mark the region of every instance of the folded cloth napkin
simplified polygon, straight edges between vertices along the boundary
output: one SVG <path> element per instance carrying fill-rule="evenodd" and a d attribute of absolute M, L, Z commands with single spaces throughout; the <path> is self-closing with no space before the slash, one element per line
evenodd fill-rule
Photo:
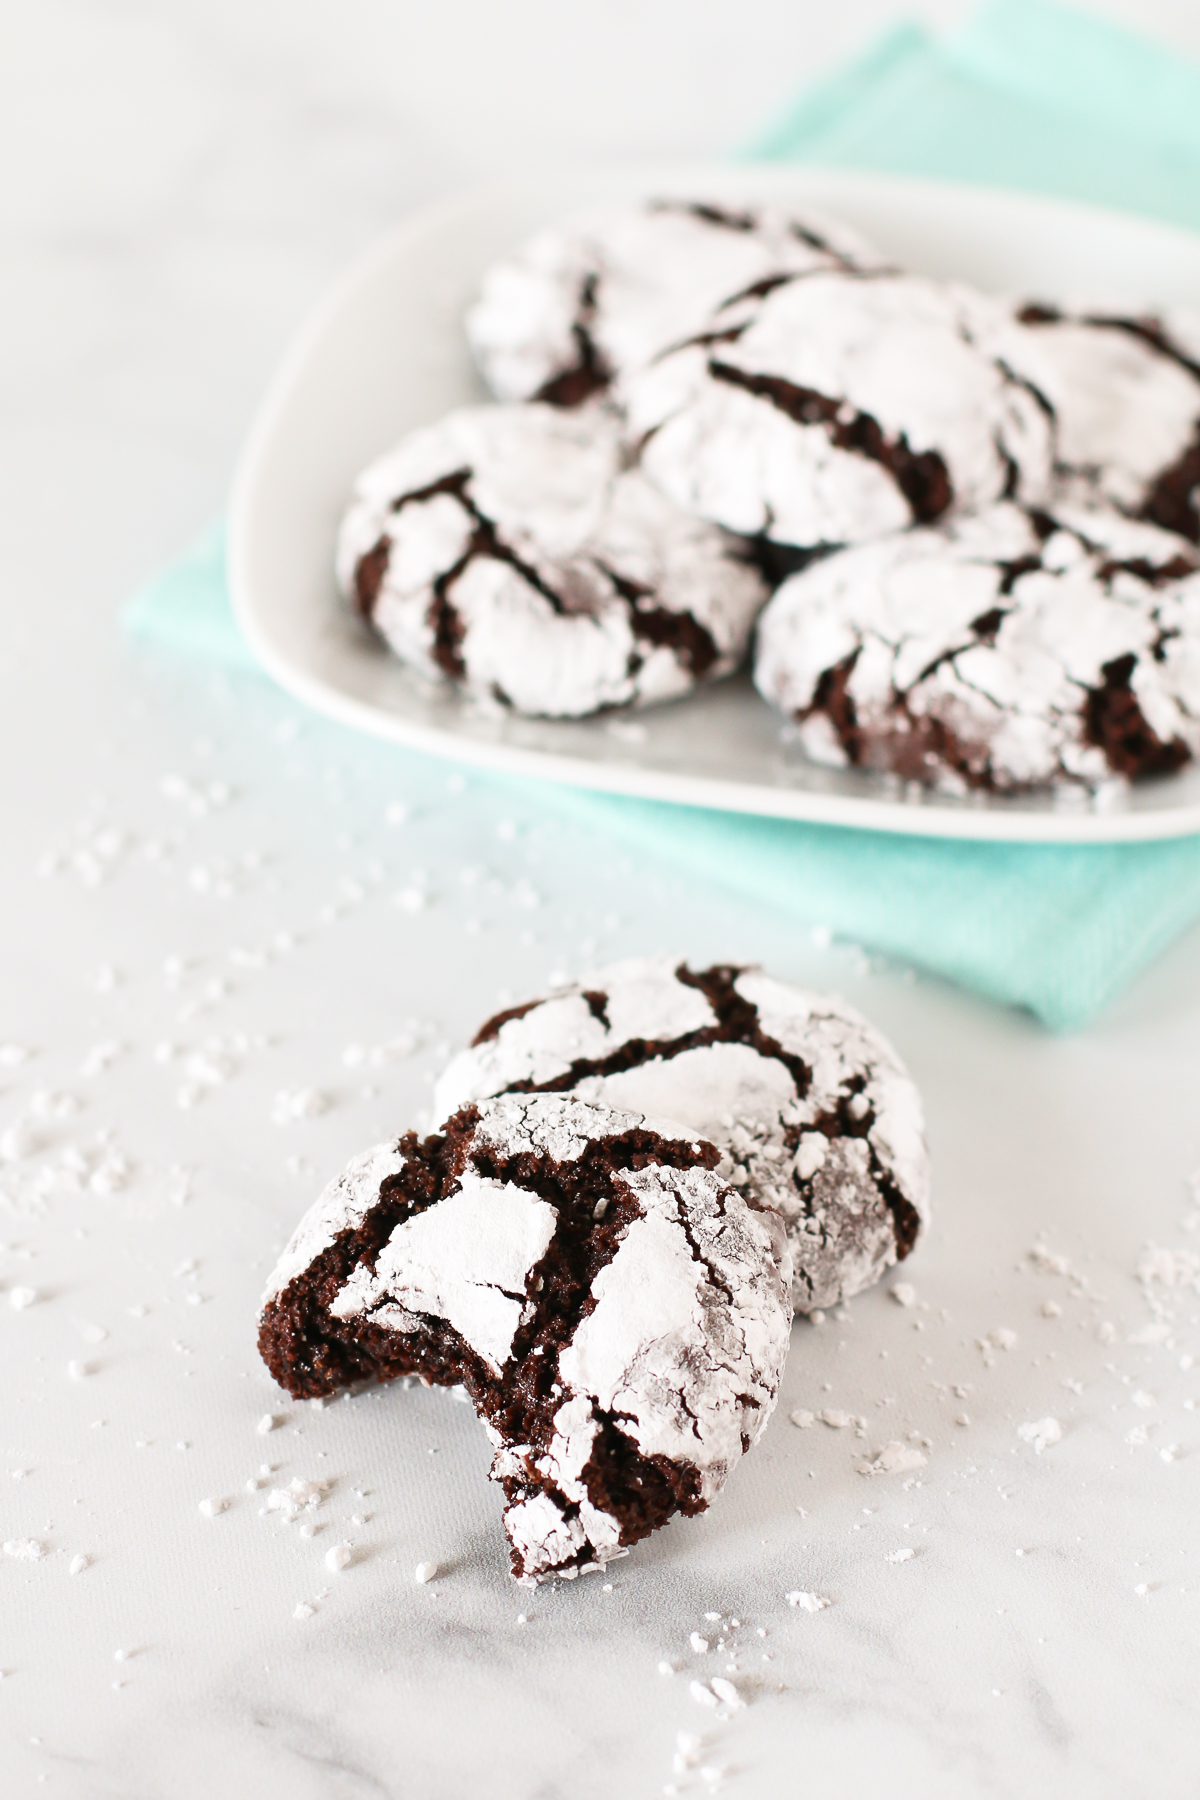
<path fill-rule="evenodd" d="M 697 875 L 777 905 L 805 922 L 924 967 L 1002 1002 L 1027 1008 L 1054 1030 L 1085 1024 L 1200 912 L 1200 837 L 1144 845 L 1046 846 L 968 843 L 799 824 L 523 783 L 531 805 L 572 811 L 599 831 L 674 858 Z M 935 41 L 913 24 L 894 28 L 861 58 L 808 91 L 748 154 L 973 181 L 1102 202 L 1200 228 L 1200 69 L 1121 29 L 1043 0 L 996 0 L 954 37 Z M 128 629 L 191 654 L 246 668 L 255 666 L 232 617 L 225 584 L 220 528 L 129 602 L 123 616 Z"/>

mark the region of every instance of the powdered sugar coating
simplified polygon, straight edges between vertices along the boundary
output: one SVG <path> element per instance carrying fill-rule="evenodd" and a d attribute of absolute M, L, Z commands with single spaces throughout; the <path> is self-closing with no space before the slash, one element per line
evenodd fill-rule
<path fill-rule="evenodd" d="M 718 1172 L 781 1213 L 786 1225 L 793 1262 L 793 1303 L 801 1311 L 825 1308 L 868 1287 L 909 1251 L 929 1213 L 929 1170 L 919 1093 L 889 1043 L 844 1002 L 807 994 L 753 970 L 712 971 L 691 978 L 669 958 L 635 959 L 592 974 L 505 1019 L 449 1064 L 435 1090 L 435 1110 L 449 1114 L 465 1104 L 517 1087 L 564 1088 L 600 1105 L 644 1107 L 678 1120 L 723 1150 Z"/>
<path fill-rule="evenodd" d="M 342 591 L 403 661 L 430 680 L 449 680 L 470 693 L 527 713 L 573 718 L 604 708 L 665 701 L 736 668 L 768 589 L 740 543 L 721 530 L 681 512 L 637 471 L 624 469 L 617 425 L 599 410 L 569 415 L 547 406 L 464 408 L 410 435 L 362 474 L 339 536 L 337 567 Z"/>
<path fill-rule="evenodd" d="M 1011 495 L 1037 502 L 1047 493 L 1051 471 L 1051 425 L 1040 399 L 987 347 L 1006 315 L 1000 305 L 967 288 L 906 275 L 823 272 L 782 284 L 716 311 L 698 337 L 628 377 L 619 387 L 631 443 L 640 446 L 640 466 L 678 505 L 736 531 L 803 548 L 860 541 Z"/>
<path fill-rule="evenodd" d="M 788 1344 L 790 1259 L 780 1219 L 748 1203 L 707 1166 L 717 1154 L 675 1123 L 555 1094 L 502 1096 L 460 1116 L 454 1177 L 431 1199 L 386 1215 L 397 1221 L 381 1234 L 360 1191 L 375 1153 L 359 1159 L 305 1221 L 306 1242 L 318 1249 L 308 1298 L 294 1243 L 267 1291 L 264 1346 L 280 1344 L 278 1295 L 296 1302 L 311 1332 L 360 1332 L 377 1365 L 466 1381 L 497 1448 L 491 1476 L 505 1488 L 515 1572 L 526 1581 L 600 1567 L 673 1511 L 699 1512 L 712 1501 L 735 1463 L 757 1438 L 775 1403 Z M 625 1492 L 613 1471 L 644 1460 L 640 1488 L 660 1494 L 649 1520 L 607 1495 Z M 364 1252 L 331 1278 L 328 1251 L 362 1226 Z M 448 1137 L 411 1150 L 433 1171 Z M 335 1290 L 323 1316 L 312 1311 L 332 1278 Z M 574 1188 L 570 1171 L 587 1163 L 591 1176 Z M 593 1209 L 591 1196 L 598 1178 L 605 1196 Z M 379 1345 L 391 1341 L 397 1354 L 382 1358 Z"/>
<path fill-rule="evenodd" d="M 357 1229 L 376 1200 L 383 1181 L 402 1167 L 404 1161 L 394 1144 L 380 1144 L 356 1156 L 328 1186 L 302 1218 L 270 1276 L 262 1301 L 264 1306 L 275 1296 L 282 1293 L 293 1279 L 304 1272 L 322 1252 L 329 1248 L 341 1232 Z"/>
<path fill-rule="evenodd" d="M 330 1312 L 341 1319 L 368 1314 L 399 1331 L 413 1330 L 416 1313 L 445 1319 L 497 1374 L 511 1355 L 513 1339 L 526 1311 L 523 1295 L 529 1275 L 548 1247 L 558 1218 L 551 1204 L 513 1184 L 495 1181 L 468 1170 L 462 1174 L 456 1192 L 395 1228 L 373 1265 L 356 1268 L 332 1304 Z"/>
<path fill-rule="evenodd" d="M 467 315 L 466 332 L 477 362 L 495 396 L 504 401 L 543 399 L 570 406 L 603 388 L 614 374 L 637 367 L 702 328 L 712 309 L 764 280 L 831 267 L 879 265 L 879 255 L 850 228 L 816 215 L 793 216 L 775 208 L 724 206 L 701 201 L 663 200 L 584 212 L 538 234 L 485 273 L 480 298 Z"/>
<path fill-rule="evenodd" d="M 690 1510 L 704 1508 L 716 1497 L 741 1455 L 755 1443 L 775 1403 L 788 1345 L 788 1257 L 779 1223 L 771 1214 L 752 1210 L 709 1169 L 681 1171 L 650 1167 L 625 1178 L 643 1209 L 592 1286 L 593 1309 L 578 1325 L 558 1364 L 565 1397 L 555 1414 L 547 1448 L 499 1447 L 493 1476 L 518 1485 L 506 1516 L 506 1529 L 522 1556 L 526 1579 L 581 1572 L 579 1567 L 601 1567 L 620 1551 L 620 1522 L 592 1501 L 586 1477 L 601 1414 L 616 1415 L 643 1456 L 664 1459 L 688 1469 L 695 1482 Z M 529 1096 L 517 1104 L 537 1109 L 559 1097 Z"/>
<path fill-rule="evenodd" d="M 766 699 L 799 721 L 800 742 L 815 761 L 888 770 L 956 793 L 972 785 L 1014 791 L 1053 787 L 1088 789 L 1116 776 L 1169 772 L 1200 751 L 1200 564 L 1191 546 L 1176 536 L 1106 511 L 1058 508 L 1053 516 L 1003 505 L 971 518 L 844 551 L 794 576 L 779 589 L 760 622 L 754 680 Z"/>
<path fill-rule="evenodd" d="M 1179 310 L 1136 316 L 1102 304 L 1060 306 L 1021 306 L 996 343 L 998 354 L 1036 385 L 1054 411 L 1056 461 L 1060 485 L 1073 498 L 1106 503 L 1197 540 L 1200 534 L 1200 314 Z"/>

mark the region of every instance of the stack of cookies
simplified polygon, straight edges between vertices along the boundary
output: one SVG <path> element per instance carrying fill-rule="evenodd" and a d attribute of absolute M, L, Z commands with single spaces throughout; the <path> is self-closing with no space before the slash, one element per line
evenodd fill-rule
<path fill-rule="evenodd" d="M 812 1312 L 859 1293 L 910 1252 L 928 1217 L 929 1172 L 920 1101 L 912 1080 L 882 1035 L 843 1003 L 801 992 L 752 969 L 724 965 L 697 972 L 667 959 L 634 959 L 492 1017 L 442 1075 L 434 1103 L 442 1124 L 422 1141 L 414 1132 L 358 1156 L 303 1219 L 270 1279 L 260 1318 L 259 1348 L 273 1376 L 295 1397 L 321 1398 L 362 1379 L 414 1376 L 432 1385 L 464 1385 L 495 1446 L 491 1477 L 503 1488 L 513 1575 L 527 1582 L 599 1569 L 674 1515 L 704 1511 L 759 1436 L 778 1398 L 794 1310 Z"/>
<path fill-rule="evenodd" d="M 475 359 L 498 404 L 462 409 L 413 433 L 363 474 L 339 536 L 338 577 L 345 598 L 410 668 L 485 703 L 560 719 L 668 700 L 735 671 L 755 638 L 754 681 L 810 757 L 952 792 L 1090 791 L 1111 780 L 1170 773 L 1200 753 L 1200 316 L 1127 316 L 1111 309 L 1006 300 L 900 271 L 849 227 L 810 214 L 669 199 L 579 216 L 540 234 L 489 272 L 465 325 Z"/>

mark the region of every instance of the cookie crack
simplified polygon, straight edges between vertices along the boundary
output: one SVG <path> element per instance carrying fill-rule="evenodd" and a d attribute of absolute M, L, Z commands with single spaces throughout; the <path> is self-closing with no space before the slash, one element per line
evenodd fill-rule
<path fill-rule="evenodd" d="M 1101 666 L 1102 684 L 1086 690 L 1083 718 L 1086 741 L 1102 751 L 1111 769 L 1129 778 L 1170 774 L 1191 760 L 1191 751 L 1179 736 L 1164 742 L 1151 727 L 1132 688 L 1132 678 L 1139 659 L 1132 651 Z"/>
<path fill-rule="evenodd" d="M 571 328 L 577 360 L 545 383 L 532 398 L 537 401 L 563 409 L 575 408 L 609 385 L 614 373 L 592 335 L 598 305 L 600 271 L 591 269 L 582 277 L 577 303 L 577 314 Z"/>
<path fill-rule="evenodd" d="M 653 589 L 620 574 L 609 566 L 598 561 L 595 565 L 611 583 L 616 593 L 626 604 L 630 626 L 635 639 L 671 650 L 679 663 L 689 670 L 695 679 L 700 680 L 719 659 L 719 650 L 710 632 L 690 611 L 678 611 L 645 603 L 653 597 Z"/>
<path fill-rule="evenodd" d="M 755 374 L 711 357 L 707 367 L 711 378 L 739 388 L 765 400 L 801 426 L 823 426 L 833 446 L 879 465 L 888 473 L 907 502 L 914 521 L 927 524 L 940 517 L 953 503 L 954 490 L 945 461 L 937 451 L 914 452 L 903 433 L 891 439 L 871 414 L 854 409 L 844 400 L 835 399 L 777 376 Z"/>

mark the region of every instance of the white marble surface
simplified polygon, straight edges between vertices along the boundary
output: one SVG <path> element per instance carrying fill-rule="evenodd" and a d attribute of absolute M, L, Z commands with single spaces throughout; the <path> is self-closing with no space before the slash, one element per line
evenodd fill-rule
<path fill-rule="evenodd" d="M 0 699 L 5 808 L 0 1038 L 34 1054 L 0 1068 L 2 1424 L 0 1540 L 44 1545 L 38 1562 L 0 1555 L 0 1772 L 4 1793 L 179 1800 L 195 1795 L 584 1797 L 680 1794 L 1114 1795 L 1194 1793 L 1200 1365 L 1195 1206 L 1186 1178 L 1200 1162 L 1200 932 L 1193 932 L 1085 1036 L 1062 1041 L 943 987 L 813 944 L 784 919 L 583 836 L 531 790 L 497 789 L 307 720 L 263 683 L 215 676 L 120 642 L 112 625 L 119 596 L 219 508 L 247 415 L 282 341 L 329 274 L 408 204 L 465 179 L 567 153 L 716 151 L 751 130 L 810 68 L 850 48 L 890 10 L 752 0 L 736 43 L 726 8 L 512 0 L 504 7 L 320 0 L 43 0 L 0 10 L 0 362 L 4 604 Z M 782 976 L 839 988 L 889 1030 L 925 1087 L 937 1173 L 937 1226 L 911 1266 L 912 1306 L 876 1292 L 820 1326 L 797 1325 L 782 1410 L 710 1515 L 673 1525 L 599 1580 L 531 1596 L 509 1584 L 483 1435 L 468 1409 L 439 1394 L 382 1390 L 317 1410 L 285 1403 L 254 1357 L 254 1311 L 263 1276 L 301 1209 L 350 1152 L 417 1117 L 440 1059 L 502 998 L 623 952 L 677 948 L 697 958 L 757 957 Z M 307 1540 L 245 1486 L 268 1462 L 276 1485 L 312 1476 L 334 1483 Z M 1194 5 L 1109 4 L 1200 52 Z M 688 1690 L 733 1662 L 745 1709 L 720 1718 Z M 911 1472 L 863 1477 L 857 1465 L 892 1439 L 926 1455 Z M 1176 1287 L 1135 1277 L 1147 1243 L 1167 1247 Z M 277 1122 L 281 1096 L 312 1089 L 328 1110 Z M 863 1427 L 792 1426 L 797 1407 L 861 1416 Z M 1063 1437 L 1038 1454 L 1018 1428 L 1050 1416 Z M 344 1059 L 408 1034 L 411 1054 Z M 330 1575 L 325 1552 L 345 1539 L 355 1560 Z M 791 1590 L 829 1598 L 815 1614 L 786 1603 Z M 701 1739 L 675 1773 L 678 1733 Z"/>

